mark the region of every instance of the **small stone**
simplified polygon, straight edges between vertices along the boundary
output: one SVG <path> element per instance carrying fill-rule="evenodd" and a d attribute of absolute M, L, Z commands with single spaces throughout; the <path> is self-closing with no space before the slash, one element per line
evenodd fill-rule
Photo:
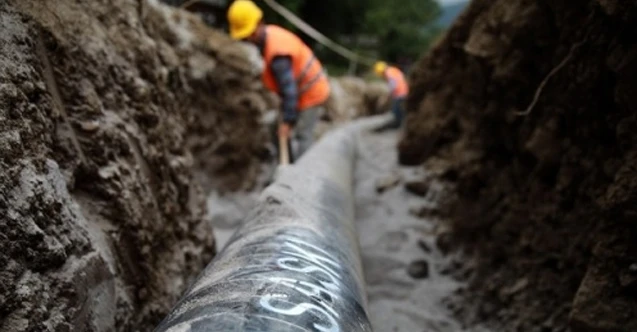
<path fill-rule="evenodd" d="M 35 91 L 35 85 L 30 81 L 26 81 L 22 83 L 20 87 L 23 93 L 28 95 Z"/>
<path fill-rule="evenodd" d="M 467 280 L 474 274 L 475 270 L 472 266 L 466 266 L 462 272 L 461 275 L 461 280 Z"/>
<path fill-rule="evenodd" d="M 454 311 L 457 307 L 456 303 L 450 302 L 446 304 L 446 308 L 451 311 Z"/>
<path fill-rule="evenodd" d="M 453 271 L 452 267 L 448 266 L 442 266 L 444 267 L 440 267 L 439 273 L 444 276 L 448 276 L 452 275 Z"/>
<path fill-rule="evenodd" d="M 425 197 L 429 190 L 430 185 L 429 181 L 416 181 L 414 182 L 409 182 L 405 184 L 405 189 L 409 192 L 413 194 L 421 197 Z"/>
<path fill-rule="evenodd" d="M 621 287 L 626 290 L 630 289 L 633 290 L 637 289 L 637 275 L 633 272 L 629 270 L 631 272 L 625 273 L 620 273 L 619 276 L 619 282 Z"/>
<path fill-rule="evenodd" d="M 443 179 L 451 182 L 455 182 L 458 181 L 459 175 L 458 171 L 454 169 L 447 169 L 441 176 Z"/>
<path fill-rule="evenodd" d="M 147 297 L 149 294 L 148 289 L 144 287 L 142 287 L 138 292 L 138 296 L 143 299 Z"/>
<path fill-rule="evenodd" d="M 478 315 L 481 319 L 485 319 L 492 318 L 492 316 L 496 313 L 497 309 L 495 305 L 491 303 L 487 302 L 486 302 L 479 306 L 478 309 Z"/>
<path fill-rule="evenodd" d="M 542 323 L 542 331 L 554 331 L 554 326 L 555 324 L 553 318 L 551 317 Z"/>
<path fill-rule="evenodd" d="M 422 207 L 419 207 L 413 206 L 409 208 L 409 214 L 413 216 L 418 218 L 422 218 L 424 216 L 424 212 Z"/>
<path fill-rule="evenodd" d="M 501 298 L 505 298 L 516 294 L 520 292 L 525 289 L 528 285 L 529 284 L 528 279 L 524 278 L 520 279 L 514 284 L 508 287 L 502 288 L 500 291 L 500 296 Z"/>
<path fill-rule="evenodd" d="M 98 174 L 101 178 L 106 180 L 116 176 L 120 176 L 120 170 L 118 165 L 116 164 L 110 164 L 110 165 L 103 167 L 98 170 Z"/>
<path fill-rule="evenodd" d="M 139 78 L 135 78 L 133 81 L 132 88 L 134 96 L 137 100 L 145 100 L 148 95 L 149 95 L 150 91 L 149 85 L 143 79 Z"/>
<path fill-rule="evenodd" d="M 431 253 L 431 248 L 423 239 L 419 239 L 418 241 L 418 245 L 421 249 L 427 253 Z"/>
<path fill-rule="evenodd" d="M 423 218 L 440 216 L 440 211 L 438 208 L 434 207 L 424 206 L 420 206 L 422 207 L 412 207 L 409 209 L 409 213 L 413 216 L 419 218 Z"/>
<path fill-rule="evenodd" d="M 93 121 L 85 121 L 81 123 L 81 126 L 82 130 L 89 132 L 93 132 L 99 129 L 100 125 L 99 121 L 95 120 L 91 120 Z"/>
<path fill-rule="evenodd" d="M 428 262 L 423 260 L 418 260 L 420 261 L 415 261 L 411 263 L 410 264 L 407 271 L 410 276 L 415 279 L 423 279 L 428 278 L 429 274 L 429 266 Z"/>
<path fill-rule="evenodd" d="M 439 250 L 445 255 L 449 254 L 452 251 L 453 247 L 453 242 L 452 235 L 450 232 L 446 232 L 438 235 L 436 241 L 436 245 Z"/>
<path fill-rule="evenodd" d="M 6 152 L 10 151 L 15 148 L 16 149 L 20 148 L 22 144 L 21 136 L 19 131 L 15 130 L 10 130 L 12 131 L 7 131 L 0 133 L 0 151 Z"/>
<path fill-rule="evenodd" d="M 381 193 L 393 188 L 399 184 L 401 180 L 400 176 L 396 174 L 392 174 L 388 176 L 380 179 L 376 182 L 376 189 L 378 193 Z"/>

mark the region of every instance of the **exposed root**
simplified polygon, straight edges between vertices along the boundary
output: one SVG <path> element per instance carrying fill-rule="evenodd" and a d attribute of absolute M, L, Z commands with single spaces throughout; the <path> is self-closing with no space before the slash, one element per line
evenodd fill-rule
<path fill-rule="evenodd" d="M 572 46 L 569 52 L 561 62 L 549 72 L 549 74 L 545 77 L 536 90 L 534 97 L 530 105 L 523 111 L 515 112 L 516 115 L 523 116 L 530 114 L 536 105 L 545 87 L 549 80 L 567 64 L 572 57 L 575 50 L 585 43 L 581 41 Z"/>

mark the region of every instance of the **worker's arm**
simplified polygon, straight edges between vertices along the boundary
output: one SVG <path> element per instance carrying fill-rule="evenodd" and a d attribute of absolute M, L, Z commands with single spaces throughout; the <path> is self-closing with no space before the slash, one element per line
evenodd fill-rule
<path fill-rule="evenodd" d="M 297 111 L 298 97 L 298 91 L 294 77 L 291 58 L 286 56 L 278 56 L 273 59 L 271 63 L 271 69 L 278 86 L 282 103 L 281 107 L 283 115 L 283 121 L 292 125 L 296 122 L 298 115 Z"/>
<path fill-rule="evenodd" d="M 397 82 L 396 80 L 392 78 L 388 78 L 388 83 L 390 88 L 390 92 L 393 96 L 395 90 L 397 87 Z"/>

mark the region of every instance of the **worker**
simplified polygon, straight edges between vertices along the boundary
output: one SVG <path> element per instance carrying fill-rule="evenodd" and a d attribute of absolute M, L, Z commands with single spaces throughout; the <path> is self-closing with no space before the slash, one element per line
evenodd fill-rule
<path fill-rule="evenodd" d="M 386 127 L 393 128 L 399 128 L 402 124 L 404 117 L 404 103 L 409 91 L 408 84 L 402 71 L 396 67 L 387 65 L 387 62 L 379 61 L 375 64 L 374 69 L 375 73 L 380 77 L 384 78 L 388 83 L 390 87 L 391 100 L 391 104 L 393 119 L 391 123 Z"/>
<path fill-rule="evenodd" d="M 278 124 L 278 135 L 289 139 L 292 133 L 298 144 L 298 151 L 290 157 L 291 161 L 301 156 L 313 143 L 315 127 L 324 110 L 324 105 L 330 95 L 330 84 L 321 64 L 311 50 L 298 36 L 283 28 L 275 25 L 265 24 L 262 11 L 253 1 L 245 0 L 236 0 L 230 6 L 227 14 L 230 35 L 233 39 L 247 41 L 258 47 L 264 59 L 265 67 L 262 76 L 263 83 L 267 88 L 281 96 L 281 119 Z M 278 148 L 278 139 L 274 143 Z"/>

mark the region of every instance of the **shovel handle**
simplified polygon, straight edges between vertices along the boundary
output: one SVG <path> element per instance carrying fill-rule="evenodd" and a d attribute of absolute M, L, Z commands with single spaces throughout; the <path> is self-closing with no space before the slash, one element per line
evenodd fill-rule
<path fill-rule="evenodd" d="M 287 137 L 283 136 L 284 135 L 279 135 L 279 139 L 280 163 L 282 165 L 289 165 L 289 160 L 290 160 L 289 156 L 288 141 Z"/>

